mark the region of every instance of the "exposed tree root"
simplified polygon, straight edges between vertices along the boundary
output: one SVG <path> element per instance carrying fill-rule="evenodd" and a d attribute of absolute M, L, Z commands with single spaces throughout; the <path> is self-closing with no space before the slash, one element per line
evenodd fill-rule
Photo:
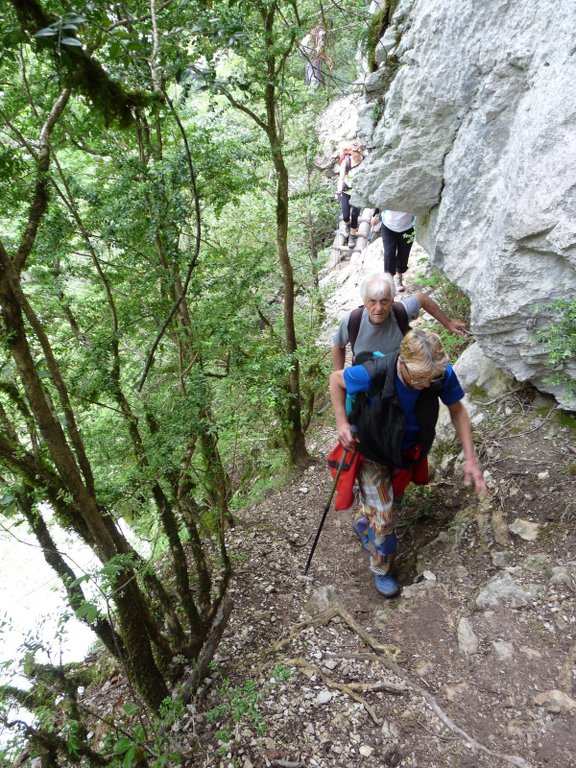
<path fill-rule="evenodd" d="M 348 611 L 343 606 L 338 603 L 333 603 L 328 609 L 317 614 L 313 617 L 297 624 L 294 631 L 297 635 L 305 626 L 323 626 L 329 623 L 335 616 L 339 616 L 363 641 L 365 644 L 381 657 L 381 655 L 388 657 L 394 658 L 400 655 L 401 651 L 398 647 L 392 644 L 382 644 L 373 639 L 368 632 L 356 622 Z"/>
<path fill-rule="evenodd" d="M 354 683 L 342 684 L 336 682 L 311 664 L 300 658 L 286 659 L 284 663 L 288 666 L 293 666 L 302 669 L 306 674 L 321 678 L 325 685 L 330 688 L 343 692 L 362 705 L 373 721 L 377 725 L 381 725 L 382 721 L 378 719 L 372 708 L 368 703 L 357 691 L 384 691 L 395 694 L 399 694 L 407 690 L 406 686 L 387 682 L 371 683 Z"/>
<path fill-rule="evenodd" d="M 362 639 L 364 643 L 376 653 L 381 663 L 403 682 L 399 684 L 385 682 L 372 684 L 353 683 L 343 684 L 336 683 L 303 659 L 287 659 L 284 663 L 302 669 L 309 674 L 318 675 L 328 687 L 342 691 L 361 704 L 376 724 L 380 724 L 371 706 L 358 694 L 357 690 L 367 691 L 382 690 L 397 694 L 410 689 L 419 694 L 435 714 L 448 729 L 474 750 L 488 755 L 498 760 L 501 765 L 507 764 L 520 768 L 533 768 L 532 764 L 517 755 L 505 755 L 489 748 L 477 741 L 451 719 L 428 691 L 409 677 L 394 660 L 400 653 L 400 649 L 391 644 L 382 644 L 373 639 L 368 632 L 357 623 L 346 609 L 338 603 L 332 603 L 327 609 L 296 625 L 288 637 L 276 644 L 271 651 L 278 650 L 283 647 L 304 628 L 308 626 L 325 626 L 337 615 Z"/>

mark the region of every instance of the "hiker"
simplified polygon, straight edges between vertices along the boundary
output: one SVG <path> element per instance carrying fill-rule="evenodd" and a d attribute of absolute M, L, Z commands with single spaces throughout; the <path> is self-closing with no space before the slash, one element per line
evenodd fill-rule
<path fill-rule="evenodd" d="M 370 554 L 370 569 L 374 575 L 376 589 L 387 598 L 398 596 L 400 589 L 393 573 L 394 558 L 397 550 L 397 539 L 394 527 L 394 506 L 399 504 L 409 483 L 424 484 L 428 482 L 427 456 L 434 439 L 440 399 L 447 407 L 464 455 L 464 484 L 473 484 L 476 492 L 482 496 L 486 490 L 485 480 L 474 451 L 469 417 L 462 401 L 464 393 L 456 375 L 448 360 L 439 337 L 433 332 L 417 329 L 406 334 L 397 352 L 331 373 L 330 392 L 335 415 L 339 441 L 348 450 L 357 449 L 361 456 L 357 479 L 362 507 L 353 527 L 363 546 Z M 356 397 L 350 414 L 346 410 L 346 395 Z M 352 433 L 351 422 L 357 431 Z"/>
<path fill-rule="evenodd" d="M 322 61 L 326 62 L 331 71 L 334 65 L 332 58 L 325 52 L 326 38 L 326 31 L 320 22 L 309 31 L 300 43 L 300 49 L 306 60 L 305 82 L 308 87 L 312 86 L 317 90 L 324 85 L 324 75 L 322 69 Z"/>
<path fill-rule="evenodd" d="M 332 360 L 334 370 L 343 369 L 345 362 L 346 347 L 349 343 L 354 357 L 363 352 L 378 352 L 385 354 L 396 351 L 399 347 L 403 336 L 409 328 L 409 322 L 417 318 L 422 308 L 449 331 L 463 336 L 466 332 L 466 324 L 461 320 L 450 320 L 433 299 L 421 291 L 402 298 L 401 302 L 394 302 L 395 284 L 392 275 L 387 273 L 373 273 L 362 280 L 360 291 L 363 307 L 345 314 L 333 338 Z"/>
<path fill-rule="evenodd" d="M 343 221 L 345 225 L 348 238 L 348 247 L 354 250 L 358 229 L 358 219 L 362 209 L 349 203 L 353 186 L 353 182 L 363 158 L 361 144 L 357 141 L 353 141 L 349 148 L 345 148 L 343 156 L 341 159 L 339 177 L 337 187 L 337 198 L 341 203 Z"/>
<path fill-rule="evenodd" d="M 388 210 L 384 210 L 381 215 L 381 230 L 384 258 L 384 271 L 394 275 L 398 291 L 402 293 L 405 289 L 402 277 L 408 268 L 408 261 L 414 238 L 414 226 L 415 217 L 410 213 Z M 379 209 L 374 209 L 372 223 L 379 213 Z"/>

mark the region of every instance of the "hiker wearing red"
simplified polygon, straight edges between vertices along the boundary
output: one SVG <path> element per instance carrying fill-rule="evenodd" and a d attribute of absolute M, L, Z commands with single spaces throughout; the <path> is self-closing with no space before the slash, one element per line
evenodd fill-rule
<path fill-rule="evenodd" d="M 374 573 L 376 589 L 386 597 L 395 597 L 400 591 L 393 573 L 393 564 L 397 546 L 393 515 L 394 507 L 409 482 L 426 483 L 428 479 L 427 456 L 434 440 L 440 400 L 446 405 L 464 454 L 464 483 L 473 484 L 477 493 L 484 494 L 486 489 L 483 474 L 475 455 L 469 418 L 462 401 L 464 393 L 437 335 L 428 331 L 416 330 L 407 332 L 400 346 L 400 351 L 346 369 L 333 372 L 330 378 L 330 391 L 340 443 L 349 450 L 355 447 L 361 455 L 358 481 L 364 516 L 355 522 L 354 529 L 363 545 L 370 553 L 370 569 Z M 356 397 L 350 413 L 346 408 L 346 394 Z M 353 435 L 351 424 L 356 428 Z"/>
<path fill-rule="evenodd" d="M 333 337 L 333 347 L 332 352 L 333 370 L 344 369 L 346 348 L 349 343 L 354 357 L 363 352 L 377 352 L 387 354 L 398 349 L 404 335 L 409 327 L 409 322 L 417 318 L 422 308 L 448 330 L 462 336 L 466 331 L 466 324 L 461 320 L 451 320 L 428 294 L 420 292 L 402 298 L 401 302 L 394 302 L 395 290 L 394 278 L 389 273 L 375 273 L 364 278 L 361 284 L 360 291 L 363 307 L 346 313 Z"/>

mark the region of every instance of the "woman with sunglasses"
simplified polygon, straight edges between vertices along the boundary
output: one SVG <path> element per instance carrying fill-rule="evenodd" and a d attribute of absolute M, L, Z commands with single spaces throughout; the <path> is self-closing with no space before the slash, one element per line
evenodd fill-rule
<path fill-rule="evenodd" d="M 355 521 L 354 528 L 364 547 L 370 552 L 370 569 L 374 573 L 376 589 L 387 598 L 399 595 L 399 586 L 393 575 L 393 564 L 397 546 L 393 515 L 394 503 L 398 503 L 409 483 L 424 484 L 428 482 L 427 455 L 434 440 L 440 400 L 446 405 L 464 454 L 464 483 L 473 485 L 478 495 L 484 495 L 486 488 L 484 478 L 475 454 L 469 418 L 462 401 L 464 393 L 456 374 L 449 363 L 440 338 L 431 332 L 420 329 L 408 332 L 402 341 L 399 352 L 331 373 L 330 390 L 340 443 L 348 450 L 357 449 L 362 456 L 358 477 L 359 490 L 363 506 L 362 515 Z M 346 406 L 346 395 L 351 396 L 355 403 L 348 413 Z M 353 435 L 350 424 L 356 427 Z"/>

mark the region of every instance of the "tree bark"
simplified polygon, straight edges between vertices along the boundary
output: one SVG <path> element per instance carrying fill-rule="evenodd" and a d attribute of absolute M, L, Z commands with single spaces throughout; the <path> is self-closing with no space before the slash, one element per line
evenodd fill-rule
<path fill-rule="evenodd" d="M 282 143 L 279 130 L 276 101 L 276 64 L 273 29 L 276 8 L 274 3 L 261 11 L 265 32 L 267 77 L 265 89 L 266 129 L 276 173 L 276 238 L 283 279 L 284 300 L 283 305 L 286 351 L 291 360 L 289 375 L 289 398 L 287 412 L 287 429 L 288 445 L 291 461 L 301 467 L 309 464 L 310 458 L 306 447 L 301 418 L 300 372 L 294 317 L 295 294 L 293 272 L 288 247 L 289 198 L 288 173 L 282 151 Z"/>
<path fill-rule="evenodd" d="M 46 561 L 58 575 L 66 591 L 71 608 L 76 612 L 86 598 L 80 585 L 76 583 L 77 576 L 67 563 L 57 547 L 44 520 L 40 514 L 34 512 L 30 503 L 27 499 L 20 498 L 22 510 L 33 532 L 41 546 L 44 557 Z M 82 619 L 97 636 L 113 657 L 120 661 L 122 660 L 123 644 L 122 639 L 114 630 L 108 620 L 100 617 L 90 624 L 86 619 Z"/>
<path fill-rule="evenodd" d="M 7 343 L 19 373 L 31 411 L 34 415 L 64 488 L 68 490 L 81 514 L 94 540 L 96 550 L 103 563 L 107 563 L 119 553 L 113 538 L 95 500 L 84 485 L 82 476 L 57 417 L 50 408 L 29 347 L 21 310 L 11 286 L 11 265 L 5 264 L 6 252 L 0 247 L 0 303 L 7 332 Z M 138 590 L 135 573 L 127 568 L 117 579 L 118 588 L 114 596 L 122 636 L 124 640 L 128 672 L 147 704 L 156 711 L 169 692 L 154 659 L 145 621 L 144 599 Z"/>

